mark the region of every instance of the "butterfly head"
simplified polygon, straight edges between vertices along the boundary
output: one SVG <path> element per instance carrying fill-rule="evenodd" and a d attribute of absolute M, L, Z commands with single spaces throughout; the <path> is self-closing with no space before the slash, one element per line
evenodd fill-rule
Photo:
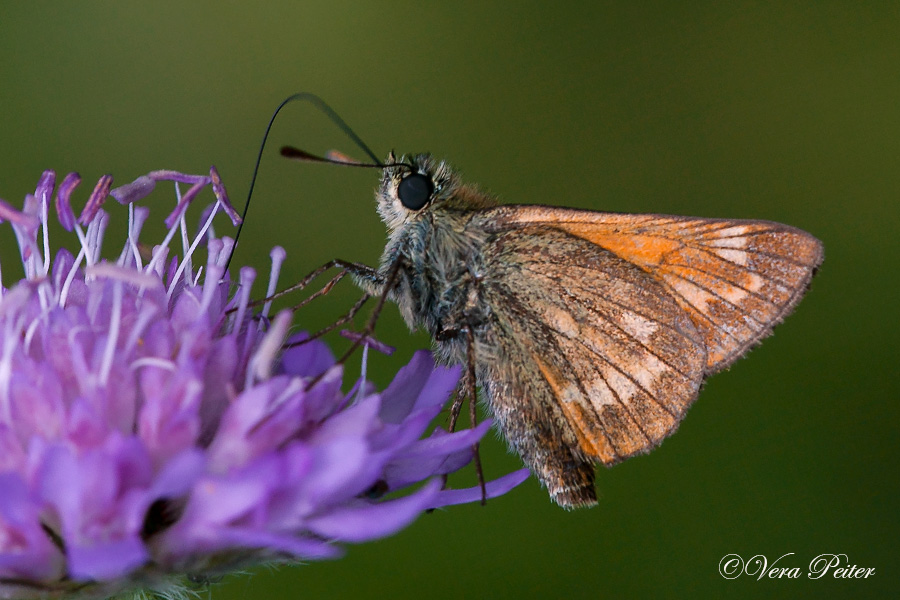
<path fill-rule="evenodd" d="M 428 154 L 396 157 L 392 151 L 388 156 L 381 180 L 376 195 L 378 213 L 391 231 L 422 219 L 434 207 L 452 198 L 459 185 L 458 177 L 446 162 L 437 160 Z"/>

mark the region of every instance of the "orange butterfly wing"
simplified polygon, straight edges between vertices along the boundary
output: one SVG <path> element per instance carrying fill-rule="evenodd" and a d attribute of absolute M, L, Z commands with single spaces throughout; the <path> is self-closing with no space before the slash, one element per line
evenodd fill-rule
<path fill-rule="evenodd" d="M 468 226 L 486 235 L 479 289 L 490 310 L 492 324 L 476 343 L 476 352 L 484 353 L 478 376 L 501 431 L 559 504 L 567 508 L 595 504 L 593 461 L 609 465 L 652 448 L 673 432 L 697 394 L 703 378 L 729 365 L 770 332 L 800 300 L 822 258 L 822 243 L 804 231 L 772 222 L 603 213 L 541 206 L 502 206 L 478 211 Z"/>
<path fill-rule="evenodd" d="M 562 231 L 595 244 L 636 265 L 664 284 L 678 303 L 688 314 L 702 335 L 707 349 L 706 375 L 712 374 L 728 366 L 764 337 L 789 313 L 802 297 L 823 258 L 823 247 L 820 241 L 804 231 L 782 224 L 766 221 L 713 219 L 658 215 L 619 214 L 540 206 L 504 206 L 486 211 L 487 223 L 494 222 L 497 230 L 538 225 Z"/>
<path fill-rule="evenodd" d="M 593 482 L 595 460 L 610 465 L 652 448 L 675 429 L 698 392 L 704 376 L 707 352 L 698 330 L 665 287 L 635 265 L 590 242 L 561 231 L 537 224 L 492 235 L 485 247 L 483 267 L 478 287 L 482 300 L 490 308 L 488 323 L 476 333 L 476 355 L 480 355 L 478 376 L 501 431 L 559 504 L 568 507 L 590 505 L 596 501 Z"/>

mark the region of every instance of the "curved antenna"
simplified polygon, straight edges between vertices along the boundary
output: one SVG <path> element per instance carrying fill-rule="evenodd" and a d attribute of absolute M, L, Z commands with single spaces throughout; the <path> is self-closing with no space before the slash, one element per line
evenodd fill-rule
<path fill-rule="evenodd" d="M 330 151 L 324 156 L 319 156 L 293 146 L 287 145 L 281 147 L 280 154 L 286 158 L 303 162 L 310 162 L 330 164 L 340 166 L 384 169 L 395 165 L 380 163 L 382 162 L 364 163 L 353 159 L 335 151 Z"/>
<path fill-rule="evenodd" d="M 273 113 L 266 127 L 255 163 L 245 205 L 241 214 L 241 220 L 236 231 L 232 248 L 224 267 L 223 275 L 227 271 L 236 250 L 238 241 L 247 215 L 251 199 L 268 136 L 276 118 L 282 109 L 288 104 L 295 101 L 305 101 L 310 103 L 322 112 L 346 135 L 380 167 L 384 166 L 372 151 L 338 114 L 325 102 L 317 95 L 307 92 L 302 92 L 291 95 L 281 102 Z"/>

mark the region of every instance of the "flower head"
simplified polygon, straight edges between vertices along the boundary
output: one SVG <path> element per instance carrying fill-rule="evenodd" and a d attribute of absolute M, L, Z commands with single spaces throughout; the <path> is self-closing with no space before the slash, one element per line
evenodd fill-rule
<path fill-rule="evenodd" d="M 481 499 L 480 489 L 443 490 L 440 476 L 463 467 L 490 423 L 452 433 L 428 427 L 457 383 L 458 369 L 435 366 L 428 352 L 417 353 L 381 394 L 361 379 L 349 393 L 341 392 L 342 370 L 324 343 L 288 336 L 292 315 L 285 310 L 269 320 L 267 304 L 257 314 L 248 302 L 255 271 L 243 267 L 235 286 L 224 269 L 233 242 L 215 237 L 210 224 L 220 210 L 238 222 L 216 170 L 200 177 L 160 170 L 113 190 L 111 176 L 101 178 L 77 219 L 69 200 L 80 178 L 71 173 L 55 188 L 55 174 L 46 172 L 20 211 L 0 199 L 0 219 L 10 223 L 19 243 L 25 278 L 0 290 L 0 598 L 79 596 L 102 597 L 136 589 L 172 595 L 183 578 L 206 578 L 262 562 L 335 557 L 342 545 L 391 535 L 427 509 Z M 135 204 L 165 180 L 189 186 L 166 221 L 169 234 L 145 257 L 138 238 L 150 211 Z M 129 208 L 127 241 L 115 261 L 100 257 L 108 218 L 103 203 L 111 196 Z M 47 226 L 51 204 L 63 228 L 77 234 L 78 253 L 59 249 L 52 258 Z M 196 236 L 190 238 L 184 215 L 189 205 L 209 186 L 215 198 Z M 487 484 L 488 496 L 502 494 L 528 476 L 524 469 Z M 276 247 L 269 289 L 273 290 L 285 251 Z M 170 256 L 174 239 L 181 238 L 181 256 Z M 208 250 L 204 265 L 195 264 L 200 246 Z"/>

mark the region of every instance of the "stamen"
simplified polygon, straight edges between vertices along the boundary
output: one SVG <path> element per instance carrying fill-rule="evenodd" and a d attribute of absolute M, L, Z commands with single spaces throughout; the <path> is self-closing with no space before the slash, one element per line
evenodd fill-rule
<path fill-rule="evenodd" d="M 208 239 L 207 248 L 207 265 L 210 266 L 219 264 L 219 256 L 222 250 L 224 243 L 222 239 L 214 238 Z"/>
<path fill-rule="evenodd" d="M 207 270 L 207 276 L 203 285 L 200 310 L 204 312 L 208 311 L 211 305 L 216 292 L 218 288 L 218 283 L 221 277 L 222 268 L 211 264 Z M 198 272 L 194 285 L 199 281 L 200 273 Z"/>
<path fill-rule="evenodd" d="M 83 245 L 72 264 L 67 275 L 61 291 L 59 303 L 60 307 L 65 308 L 68 294 L 71 284 L 75 277 L 82 260 L 84 259 L 85 253 L 85 249 Z"/>
<path fill-rule="evenodd" d="M 153 272 L 162 280 L 164 276 L 163 274 L 164 266 L 169 250 L 167 245 L 158 245 L 153 247 L 151 259 L 144 271 L 148 273 Z"/>
<path fill-rule="evenodd" d="M 129 183 L 118 187 L 110 191 L 110 195 L 116 199 L 121 204 L 128 204 L 130 205 L 147 196 L 155 189 L 156 182 L 153 178 L 145 175 L 140 177 Z"/>
<path fill-rule="evenodd" d="M 190 268 L 190 257 L 196 249 L 199 244 L 203 239 L 205 232 L 210 226 L 216 214 L 219 203 L 217 202 L 209 217 L 198 233 L 193 242 L 187 250 L 184 258 L 179 265 L 167 291 L 167 296 L 170 300 L 177 282 L 186 268 Z M 186 236 L 186 226 L 182 217 L 181 222 L 184 228 L 184 235 Z M 183 239 L 186 243 L 186 237 Z"/>
<path fill-rule="evenodd" d="M 191 252 L 191 246 L 187 232 L 186 211 L 182 211 L 179 221 L 179 227 L 181 235 L 182 249 L 182 254 L 183 258 L 181 263 L 188 272 L 193 272 Z M 171 283 L 172 286 L 180 276 L 180 272 L 176 272 L 176 275 Z"/>
<path fill-rule="evenodd" d="M 179 197 L 178 203 L 172 213 L 165 220 L 167 226 L 172 226 L 176 225 L 179 219 L 183 218 L 187 208 L 193 200 L 210 182 L 209 177 L 205 177 L 193 185 L 183 197 Z"/>
<path fill-rule="evenodd" d="M 274 295 L 277 289 L 277 283 L 280 273 L 281 268 L 286 257 L 286 252 L 282 246 L 275 246 L 270 253 L 272 263 L 271 266 L 269 282 L 266 294 L 268 300 L 265 302 L 261 311 L 261 315 L 264 319 L 268 316 L 272 303 L 271 297 Z M 260 328 L 262 328 L 262 321 L 260 321 Z"/>
<path fill-rule="evenodd" d="M 217 238 L 208 239 L 207 248 L 206 276 L 204 280 L 204 287 L 209 286 L 214 289 L 217 289 L 218 285 L 223 282 L 224 268 L 218 265 L 219 256 L 223 247 L 223 243 Z M 225 307 L 233 306 L 237 299 L 235 295 L 229 293 L 225 302 Z M 228 312 L 223 308 L 216 326 L 221 327 L 227 318 Z M 198 269 L 198 274 L 195 280 L 195 286 L 200 280 L 200 274 Z M 230 288 L 230 281 L 225 284 Z M 204 299 L 207 293 L 204 288 Z M 210 294 L 210 298 L 214 297 Z"/>
<path fill-rule="evenodd" d="M 94 265 L 100 261 L 100 255 L 105 234 L 105 232 L 109 224 L 109 215 L 105 210 L 100 209 L 94 220 L 97 224 L 94 238 L 94 242 L 92 247 L 94 252 L 93 261 Z"/>
<path fill-rule="evenodd" d="M 42 269 L 42 276 L 46 276 L 49 272 L 51 263 L 48 223 L 48 203 L 46 191 L 44 191 L 39 198 L 41 204 L 40 209 L 40 217 L 42 228 L 43 251 L 44 259 Z"/>
<path fill-rule="evenodd" d="M 242 298 L 245 308 L 249 307 L 249 295 L 251 287 L 256 275 L 255 270 L 248 267 L 241 268 L 240 278 L 242 294 L 246 292 L 246 298 Z M 258 338 L 259 332 L 248 324 L 244 331 L 244 336 L 240 351 L 241 357 L 249 357 L 251 349 Z M 234 323 L 233 331 L 238 332 L 242 330 L 243 319 Z M 245 278 L 245 271 L 249 271 L 248 276 Z"/>
<path fill-rule="evenodd" d="M 85 258 L 90 266 L 90 261 L 88 247 L 88 241 L 87 237 L 80 224 L 76 222 L 74 225 L 74 230 L 79 240 L 81 246 L 81 250 L 79 254 L 79 259 Z"/>
<path fill-rule="evenodd" d="M 361 366 L 361 370 L 358 388 L 354 399 L 354 403 L 359 402 L 363 396 L 366 385 L 367 365 L 369 346 L 368 344 L 364 344 L 362 349 Z"/>
<path fill-rule="evenodd" d="M 26 228 L 13 226 L 20 249 L 26 279 L 32 279 L 38 276 L 38 269 L 36 264 L 38 251 L 37 242 L 37 230 L 40 225 L 40 212 L 39 203 L 33 195 L 28 194 L 25 199 L 23 213 L 33 218 L 34 226 Z"/>
<path fill-rule="evenodd" d="M 101 263 L 86 268 L 86 277 L 95 278 L 105 277 L 135 286 L 141 290 L 148 289 L 152 289 L 157 290 L 162 288 L 162 282 L 157 278 L 145 273 L 111 263 Z"/>
<path fill-rule="evenodd" d="M 122 348 L 123 356 L 131 356 L 146 328 L 158 312 L 158 308 L 154 305 L 150 303 L 143 303 L 141 309 L 133 323 L 128 338 Z M 134 367 L 134 362 L 131 366 Z"/>
<path fill-rule="evenodd" d="M 168 246 L 177 229 L 178 223 L 176 222 L 170 226 L 164 239 L 158 247 L 164 248 L 166 251 L 161 260 L 164 262 L 168 252 Z M 153 255 L 145 270 L 148 272 L 151 270 L 157 270 L 162 277 L 162 268 L 159 264 L 160 257 L 155 250 Z M 176 196 L 180 204 L 182 198 L 178 182 L 175 183 Z"/>
<path fill-rule="evenodd" d="M 129 216 L 128 229 L 128 238 L 118 261 L 121 266 L 130 266 L 129 259 L 133 256 L 137 270 L 143 270 L 142 260 L 137 242 L 142 228 L 149 214 L 149 209 L 145 207 L 137 207 L 132 203 L 128 203 Z"/>
<path fill-rule="evenodd" d="M 15 226 L 16 225 L 26 228 L 37 227 L 38 221 L 33 215 L 29 215 L 15 208 L 4 200 L 0 199 L 0 222 L 8 221 Z"/>
<path fill-rule="evenodd" d="M 50 305 L 50 301 L 49 299 L 52 295 L 48 281 L 44 279 L 38 283 L 37 292 L 38 297 L 41 307 L 42 313 L 47 311 Z"/>
<path fill-rule="evenodd" d="M 52 195 L 55 185 L 56 173 L 52 170 L 45 170 L 42 174 L 36 187 L 34 195 L 39 198 L 42 198 L 46 200 Z"/>
<path fill-rule="evenodd" d="M 66 231 L 72 232 L 76 221 L 70 202 L 70 195 L 81 181 L 80 174 L 72 172 L 66 175 L 61 183 L 57 192 L 55 206 L 58 219 L 60 223 Z"/>
<path fill-rule="evenodd" d="M 18 333 L 22 329 L 24 322 L 24 315 L 19 315 L 15 321 L 11 320 L 7 321 L 3 341 L 2 356 L 0 356 L 0 422 L 7 424 L 12 424 L 11 407 L 9 393 L 9 387 L 11 379 L 13 355 L 17 342 L 20 337 Z M 29 291 L 23 286 L 19 286 L 9 295 L 18 294 L 22 300 L 26 299 Z"/>
<path fill-rule="evenodd" d="M 23 349 L 26 354 L 30 351 L 30 344 L 35 332 L 46 314 L 46 312 L 43 312 L 33 319 L 26 329 L 23 339 Z"/>
<path fill-rule="evenodd" d="M 256 352 L 251 359 L 245 382 L 245 389 L 249 388 L 254 382 L 254 378 L 258 381 L 268 380 L 271 376 L 273 365 L 290 328 L 293 314 L 288 309 L 279 312 L 273 320 L 270 328 L 260 342 Z"/>
<path fill-rule="evenodd" d="M 233 327 L 233 331 L 237 332 L 241 328 L 248 305 L 251 288 L 254 281 L 256 273 L 252 268 L 244 267 L 240 269 L 239 280 L 239 289 L 236 295 L 238 298 L 237 312 Z"/>
<path fill-rule="evenodd" d="M 165 369 L 172 372 L 176 372 L 178 369 L 177 365 L 172 361 L 157 357 L 142 357 L 132 362 L 130 366 L 132 370 L 147 366 L 151 366 Z"/>
<path fill-rule="evenodd" d="M 234 247 L 234 239 L 224 235 L 220 240 L 222 244 L 222 246 L 216 257 L 216 264 L 225 267 L 227 267 L 229 257 Z"/>
<path fill-rule="evenodd" d="M 94 383 L 90 376 L 94 373 L 89 368 L 85 361 L 84 352 L 83 348 L 77 339 L 78 335 L 84 333 L 89 336 L 93 333 L 84 326 L 75 326 L 67 333 L 68 350 L 73 367 L 72 372 L 79 387 L 79 393 L 86 394 L 88 390 L 94 387 Z"/>
<path fill-rule="evenodd" d="M 209 183 L 209 177 L 204 175 L 192 175 L 170 170 L 156 170 L 147 174 L 147 176 L 155 181 L 169 180 L 176 183 L 195 184 L 204 182 Z"/>
<path fill-rule="evenodd" d="M 109 377 L 118 339 L 119 331 L 121 323 L 121 314 L 123 290 L 123 285 L 121 281 L 112 281 L 113 291 L 110 323 L 106 343 L 102 360 L 100 367 L 100 375 L 99 380 L 101 385 L 106 385 Z"/>
<path fill-rule="evenodd" d="M 77 221 L 80 225 L 89 225 L 94 219 L 96 214 L 100 209 L 106 198 L 108 197 L 113 179 L 111 175 L 106 174 L 99 179 Z"/>
<path fill-rule="evenodd" d="M 235 226 L 239 225 L 242 221 L 240 216 L 231 204 L 225 187 L 215 166 L 210 166 L 210 176 L 213 193 L 232 222 Z"/>
<path fill-rule="evenodd" d="M 395 352 L 396 348 L 388 345 L 376 339 L 370 334 L 366 334 L 344 329 L 339 332 L 341 336 L 347 339 L 371 348 L 385 355 L 390 356 Z"/>
<path fill-rule="evenodd" d="M 128 235 L 119 257 L 116 262 L 120 266 L 126 266 L 126 260 L 129 256 L 129 252 L 131 249 L 130 243 L 132 230 L 134 222 L 134 211 L 133 204 L 128 204 L 128 223 L 127 227 Z"/>
<path fill-rule="evenodd" d="M 92 266 L 99 261 L 104 233 L 108 224 L 109 220 L 108 214 L 101 209 L 92 213 L 92 219 L 87 225 L 87 231 L 83 232 L 80 227 L 81 219 L 75 226 L 75 230 L 80 240 L 85 251 L 85 259 L 88 266 Z"/>

